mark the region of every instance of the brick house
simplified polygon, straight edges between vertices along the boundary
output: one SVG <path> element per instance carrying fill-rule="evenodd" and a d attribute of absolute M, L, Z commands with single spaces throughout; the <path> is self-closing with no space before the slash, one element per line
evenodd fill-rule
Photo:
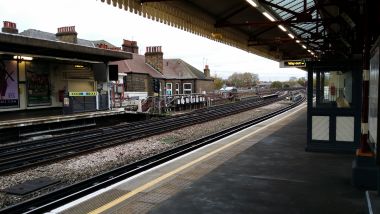
<path fill-rule="evenodd" d="M 118 64 L 119 72 L 127 73 L 125 89 L 126 92 L 146 92 L 148 96 L 152 96 L 154 94 L 153 89 L 153 79 L 159 79 L 160 85 L 160 95 L 167 95 L 184 94 L 210 92 L 214 90 L 213 82 L 213 78 L 210 77 L 210 71 L 207 65 L 205 66 L 204 73 L 184 61 L 180 59 L 163 59 L 163 54 L 161 46 L 151 47 L 147 47 L 144 55 L 139 55 L 137 43 L 136 41 L 123 40 L 122 50 L 133 53 L 133 59 L 114 62 L 111 64 Z"/>

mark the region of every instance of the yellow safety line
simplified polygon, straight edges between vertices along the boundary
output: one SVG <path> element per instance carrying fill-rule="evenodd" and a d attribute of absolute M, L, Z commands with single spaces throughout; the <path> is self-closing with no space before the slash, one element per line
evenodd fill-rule
<path fill-rule="evenodd" d="M 105 211 L 115 206 L 120 203 L 137 194 L 151 187 L 177 173 L 213 155 L 239 142 L 262 130 L 276 122 L 278 122 L 294 114 L 304 108 L 305 107 L 303 107 L 295 111 L 290 114 L 279 120 L 274 121 L 258 129 L 251 133 L 240 138 L 209 153 L 178 168 L 159 177 L 137 188 L 118 198 L 92 211 L 88 213 L 90 214 L 97 214 Z"/>

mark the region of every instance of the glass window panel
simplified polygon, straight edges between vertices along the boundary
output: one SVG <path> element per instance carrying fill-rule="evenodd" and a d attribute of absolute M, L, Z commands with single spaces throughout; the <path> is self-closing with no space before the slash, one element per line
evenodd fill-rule
<path fill-rule="evenodd" d="M 176 83 L 176 94 L 180 94 L 179 83 Z"/>
<path fill-rule="evenodd" d="M 190 83 L 184 83 L 183 86 L 183 93 L 186 94 L 191 94 L 192 92 L 192 84 Z"/>
<path fill-rule="evenodd" d="M 313 84 L 315 88 L 316 98 L 316 107 L 329 107 L 346 108 L 350 108 L 352 104 L 352 72 L 350 71 L 345 72 L 339 71 L 327 71 L 325 72 L 318 72 L 313 75 Z"/>
<path fill-rule="evenodd" d="M 292 17 L 292 15 L 288 13 L 287 15 L 281 16 L 283 20 L 287 20 L 288 18 Z"/>
<path fill-rule="evenodd" d="M 303 11 L 303 5 L 300 5 L 300 6 L 292 8 L 294 9 L 292 10 L 299 13 Z"/>

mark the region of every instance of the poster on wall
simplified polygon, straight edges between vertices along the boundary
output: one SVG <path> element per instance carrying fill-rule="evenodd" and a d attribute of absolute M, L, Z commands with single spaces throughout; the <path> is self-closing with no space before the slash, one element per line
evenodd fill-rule
<path fill-rule="evenodd" d="M 0 60 L 0 108 L 11 108 L 18 107 L 19 105 L 18 83 L 17 66 L 17 62 L 13 60 Z"/>
<path fill-rule="evenodd" d="M 50 84 L 49 75 L 48 64 L 32 62 L 27 64 L 26 67 L 27 90 L 27 95 L 28 99 L 27 100 L 28 106 L 42 106 L 51 105 L 50 90 Z"/>

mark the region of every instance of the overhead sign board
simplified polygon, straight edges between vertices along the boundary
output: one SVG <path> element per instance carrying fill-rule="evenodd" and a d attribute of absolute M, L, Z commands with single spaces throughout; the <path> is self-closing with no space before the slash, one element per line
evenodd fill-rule
<path fill-rule="evenodd" d="M 284 61 L 280 61 L 280 68 L 299 67 L 306 67 L 306 61 L 304 60 L 282 60 Z"/>
<path fill-rule="evenodd" d="M 69 96 L 96 96 L 97 94 L 97 92 L 95 91 L 91 91 L 89 92 L 69 92 Z"/>

